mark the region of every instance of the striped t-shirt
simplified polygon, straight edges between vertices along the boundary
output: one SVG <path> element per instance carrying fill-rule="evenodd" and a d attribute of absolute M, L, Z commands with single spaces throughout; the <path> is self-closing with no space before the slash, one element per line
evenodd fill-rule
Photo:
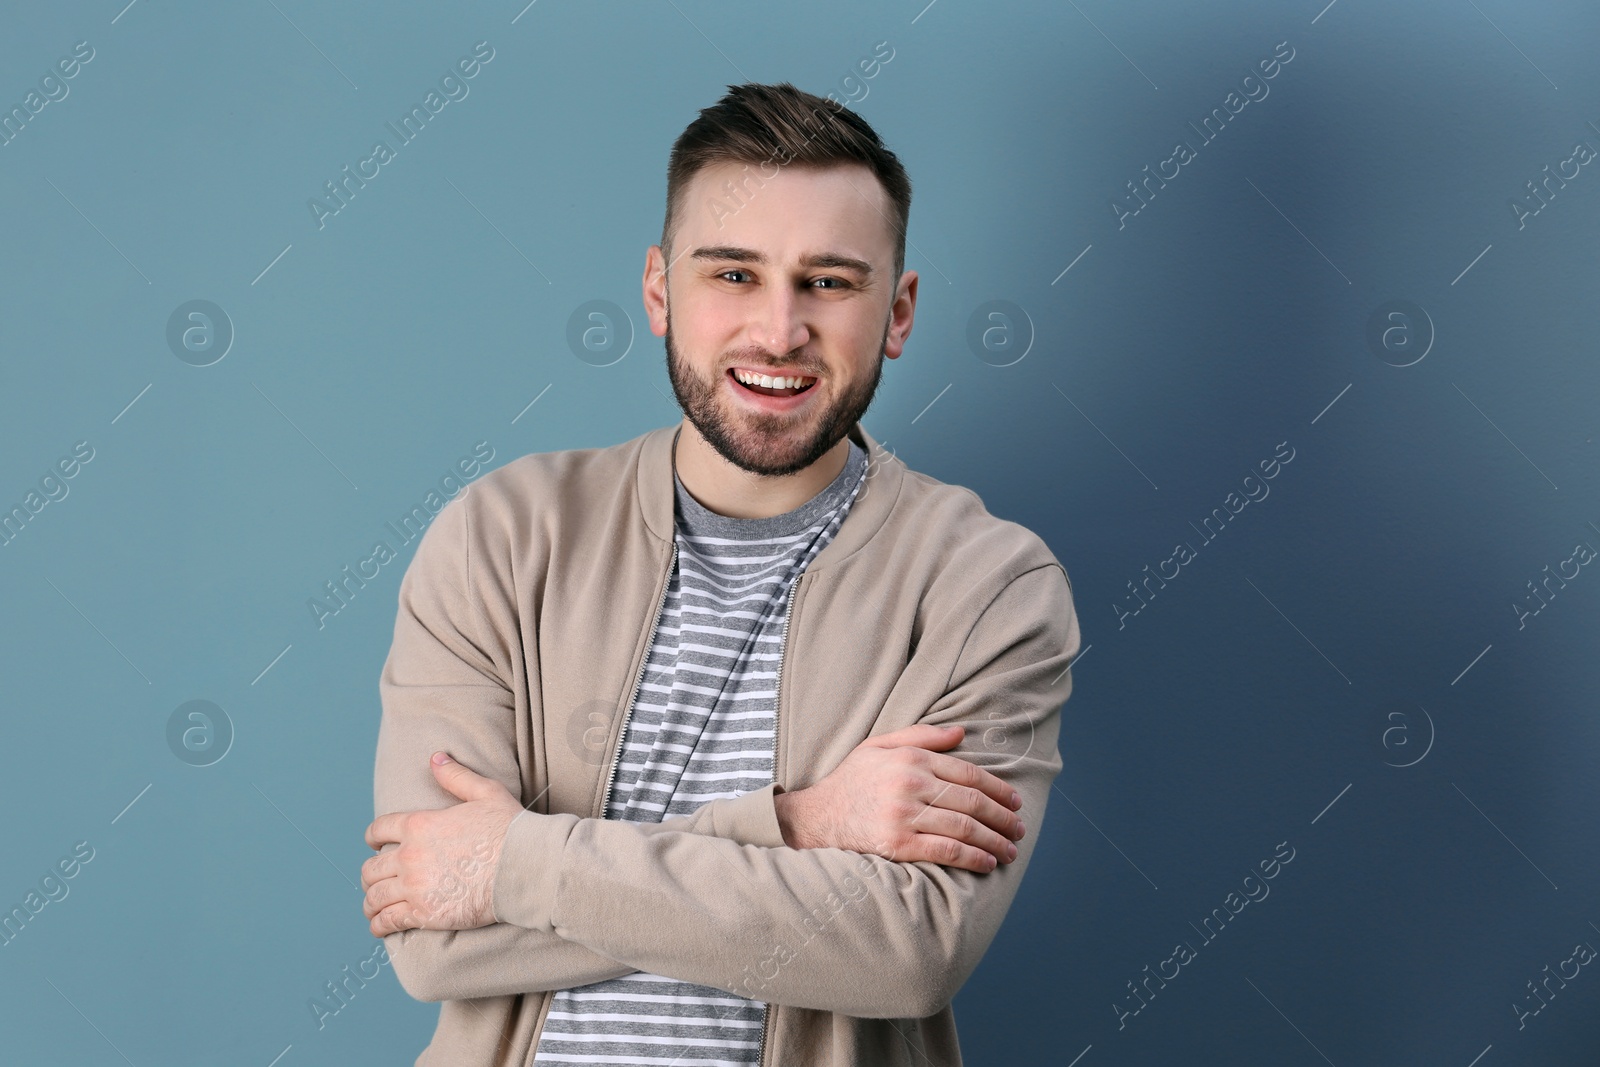
<path fill-rule="evenodd" d="M 852 440 L 846 465 L 829 486 L 798 509 L 770 518 L 739 519 L 713 513 L 693 499 L 676 477 L 676 559 L 626 734 L 605 818 L 658 823 L 668 816 L 690 813 L 709 800 L 736 797 L 772 783 L 777 681 L 790 588 L 809 562 L 832 540 L 856 496 L 867 469 L 866 452 Z M 757 1063 L 767 1004 L 708 986 L 636 970 L 632 974 L 554 993 L 538 1045 L 535 1062 L 713 1067 Z"/>

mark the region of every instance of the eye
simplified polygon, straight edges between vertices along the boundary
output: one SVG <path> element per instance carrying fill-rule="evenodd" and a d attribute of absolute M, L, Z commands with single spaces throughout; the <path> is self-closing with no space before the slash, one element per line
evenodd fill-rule
<path fill-rule="evenodd" d="M 831 276 L 826 276 L 813 280 L 819 282 L 833 282 L 837 284 L 826 288 L 845 288 L 849 286 L 848 282 L 839 278 Z"/>
<path fill-rule="evenodd" d="M 741 269 L 732 269 L 721 272 L 716 276 L 719 278 L 727 278 L 728 275 L 737 274 L 746 274 L 747 272 Z"/>

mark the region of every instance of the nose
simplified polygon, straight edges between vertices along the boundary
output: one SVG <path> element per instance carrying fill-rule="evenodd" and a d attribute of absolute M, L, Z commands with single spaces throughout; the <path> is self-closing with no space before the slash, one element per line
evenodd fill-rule
<path fill-rule="evenodd" d="M 758 320 L 752 327 L 752 340 L 775 355 L 780 357 L 803 347 L 809 338 L 809 332 L 804 322 L 801 301 L 789 286 L 775 285 L 769 288 L 761 307 Z"/>

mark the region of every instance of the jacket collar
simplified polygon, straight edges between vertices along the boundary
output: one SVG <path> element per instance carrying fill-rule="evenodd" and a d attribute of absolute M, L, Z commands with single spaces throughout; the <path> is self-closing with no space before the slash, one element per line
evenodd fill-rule
<path fill-rule="evenodd" d="M 808 574 L 837 564 L 864 546 L 886 522 L 900 494 L 907 468 L 893 453 L 884 448 L 857 421 L 847 435 L 867 451 L 868 461 L 866 480 L 832 541 L 806 567 Z M 636 475 L 637 500 L 646 526 L 655 537 L 664 542 L 674 541 L 675 497 L 672 462 L 672 444 L 681 422 L 647 432 L 642 438 Z"/>

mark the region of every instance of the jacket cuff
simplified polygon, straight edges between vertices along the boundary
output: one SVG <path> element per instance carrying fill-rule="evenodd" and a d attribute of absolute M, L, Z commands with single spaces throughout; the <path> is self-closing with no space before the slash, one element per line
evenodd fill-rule
<path fill-rule="evenodd" d="M 776 783 L 771 783 L 761 789 L 746 793 L 735 798 L 719 800 L 714 821 L 715 836 L 746 844 L 769 848 L 786 847 L 775 805 Z"/>
<path fill-rule="evenodd" d="M 551 916 L 562 867 L 562 857 L 568 839 L 579 820 L 579 816 L 568 813 L 538 814 L 525 809 L 514 818 L 508 826 L 496 868 L 490 909 L 496 921 L 545 932 L 552 932 Z"/>

